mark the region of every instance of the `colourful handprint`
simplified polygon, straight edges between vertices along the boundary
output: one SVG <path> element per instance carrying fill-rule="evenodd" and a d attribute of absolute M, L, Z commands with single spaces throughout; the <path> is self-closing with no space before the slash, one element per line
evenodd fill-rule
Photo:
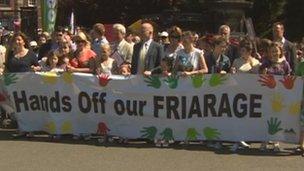
<path fill-rule="evenodd" d="M 194 141 L 197 140 L 197 136 L 201 135 L 195 130 L 197 129 L 193 128 L 189 128 L 187 131 L 187 135 L 186 139 L 190 141 Z"/>
<path fill-rule="evenodd" d="M 299 115 L 300 113 L 301 107 L 301 103 L 299 102 L 294 102 L 290 104 L 289 109 L 289 114 L 294 115 Z"/>
<path fill-rule="evenodd" d="M 3 80 L 5 85 L 8 86 L 17 82 L 18 78 L 16 75 L 17 74 L 11 73 L 5 73 L 3 76 Z"/>
<path fill-rule="evenodd" d="M 104 122 L 100 122 L 99 124 L 98 122 L 97 134 L 100 135 L 107 135 L 108 134 L 108 130 L 109 132 L 110 130 Z"/>
<path fill-rule="evenodd" d="M 266 74 L 268 75 L 260 75 L 260 79 L 257 81 L 260 82 L 262 86 L 265 86 L 272 89 L 276 87 L 276 81 L 273 75 L 272 75 Z"/>
<path fill-rule="evenodd" d="M 281 121 L 278 120 L 278 118 L 275 118 L 271 117 L 270 120 L 267 121 L 268 129 L 268 133 L 271 135 L 273 135 L 282 130 L 284 129 L 280 128 Z"/>
<path fill-rule="evenodd" d="M 161 135 L 163 140 L 167 141 L 171 141 L 174 140 L 173 133 L 172 129 L 170 128 L 165 128 L 165 130 L 161 133 L 159 134 Z"/>
<path fill-rule="evenodd" d="M 53 72 L 44 72 L 46 73 L 41 73 L 41 76 L 44 83 L 49 84 L 56 84 L 57 82 L 57 73 Z"/>
<path fill-rule="evenodd" d="M 203 131 L 204 135 L 207 140 L 214 140 L 219 139 L 219 137 L 221 134 L 218 130 L 213 128 L 207 127 L 205 127 Z"/>
<path fill-rule="evenodd" d="M 145 78 L 147 79 L 143 80 L 147 83 L 147 86 L 152 87 L 156 89 L 159 89 L 161 86 L 161 82 L 159 77 L 157 76 L 149 76 Z"/>
<path fill-rule="evenodd" d="M 205 79 L 203 74 L 196 74 L 192 76 L 191 75 L 192 84 L 194 88 L 200 88 L 206 80 L 207 79 Z"/>
<path fill-rule="evenodd" d="M 286 75 L 288 76 L 284 76 L 283 80 L 278 80 L 281 82 L 285 88 L 290 90 L 291 89 L 294 87 L 294 83 L 296 79 L 296 76 Z"/>
<path fill-rule="evenodd" d="M 104 87 L 107 86 L 107 85 L 111 79 L 110 80 L 109 75 L 105 74 L 101 74 L 97 76 L 99 81 L 100 86 Z"/>
<path fill-rule="evenodd" d="M 52 122 L 47 123 L 45 126 L 46 131 L 51 134 L 55 134 L 56 132 L 56 126 L 55 122 L 51 121 Z"/>
<path fill-rule="evenodd" d="M 140 131 L 142 134 L 141 138 L 145 138 L 150 140 L 154 140 L 157 132 L 157 128 L 153 126 L 149 126 L 151 127 L 142 127 L 144 128 Z"/>
<path fill-rule="evenodd" d="M 72 132 L 72 125 L 70 121 L 66 121 L 62 124 L 61 129 L 62 134 L 68 134 Z"/>
<path fill-rule="evenodd" d="M 272 111 L 273 110 L 275 112 L 281 112 L 282 110 L 285 106 L 283 103 L 283 99 L 281 94 L 274 94 L 271 100 Z"/>
<path fill-rule="evenodd" d="M 212 87 L 214 87 L 224 84 L 224 83 L 227 79 L 226 75 L 224 74 L 212 74 L 210 79 L 209 81 L 209 85 Z"/>
<path fill-rule="evenodd" d="M 73 76 L 71 72 L 65 72 L 62 74 L 62 78 L 65 83 L 69 84 L 73 83 Z"/>
<path fill-rule="evenodd" d="M 169 88 L 173 89 L 177 88 L 178 84 L 179 76 L 175 74 L 168 76 L 167 79 L 164 80 L 166 84 L 167 84 Z"/>

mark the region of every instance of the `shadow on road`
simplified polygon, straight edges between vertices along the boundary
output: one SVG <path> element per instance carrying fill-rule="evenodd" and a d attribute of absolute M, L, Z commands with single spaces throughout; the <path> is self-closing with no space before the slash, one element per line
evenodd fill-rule
<path fill-rule="evenodd" d="M 0 129 L 0 141 L 15 141 L 51 143 L 57 143 L 73 145 L 87 145 L 107 147 L 116 148 L 139 148 L 137 149 L 147 148 L 156 149 L 161 147 L 155 147 L 154 143 L 143 140 L 129 140 L 128 143 L 120 143 L 116 141 L 109 143 L 110 142 L 104 143 L 99 143 L 96 139 L 84 140 L 82 139 L 78 140 L 74 140 L 71 136 L 67 135 L 65 136 L 61 136 L 60 139 L 50 137 L 50 136 L 44 133 L 38 132 L 40 133 L 35 133 L 35 137 L 20 137 L 16 138 L 11 135 L 16 134 L 16 130 L 10 129 Z M 276 156 L 280 157 L 281 156 L 287 156 L 302 155 L 298 152 L 294 152 L 294 145 L 287 144 L 283 144 L 280 152 L 274 152 L 273 150 L 261 151 L 260 152 L 259 147 L 260 143 L 252 143 L 250 149 L 244 149 L 233 152 L 229 150 L 232 145 L 231 143 L 224 143 L 222 149 L 216 149 L 208 147 L 204 144 L 201 144 L 197 142 L 193 142 L 188 145 L 176 143 L 172 144 L 168 147 L 162 147 L 168 149 L 180 150 L 197 151 L 208 151 L 213 152 L 220 155 L 231 155 L 233 154 L 249 156 L 272 156 L 270 157 Z"/>

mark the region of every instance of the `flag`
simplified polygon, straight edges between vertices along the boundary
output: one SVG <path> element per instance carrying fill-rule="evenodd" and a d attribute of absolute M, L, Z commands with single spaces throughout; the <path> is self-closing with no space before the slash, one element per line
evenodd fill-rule
<path fill-rule="evenodd" d="M 43 30 L 48 31 L 46 32 L 52 33 L 54 31 L 56 19 L 57 11 L 57 4 L 58 4 L 57 0 L 42 0 L 41 3 L 42 20 L 42 24 Z"/>
<path fill-rule="evenodd" d="M 72 34 L 75 34 L 75 21 L 74 12 L 72 11 L 70 19 L 70 27 Z"/>

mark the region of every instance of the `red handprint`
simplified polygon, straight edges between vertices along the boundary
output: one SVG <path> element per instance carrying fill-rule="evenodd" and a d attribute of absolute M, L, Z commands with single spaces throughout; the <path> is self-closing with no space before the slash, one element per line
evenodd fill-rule
<path fill-rule="evenodd" d="M 284 79 L 283 80 L 279 80 L 284 86 L 286 89 L 292 89 L 294 85 L 294 83 L 296 79 L 296 77 L 294 76 L 284 76 Z"/>
<path fill-rule="evenodd" d="M 261 84 L 263 86 L 267 86 L 267 87 L 272 89 L 276 87 L 276 82 L 273 75 L 266 74 L 268 75 L 260 75 L 260 79 L 258 80 Z"/>
<path fill-rule="evenodd" d="M 98 77 L 100 86 L 104 87 L 107 86 L 108 82 L 112 79 L 109 78 L 109 75 L 103 74 L 102 74 L 98 75 Z"/>
<path fill-rule="evenodd" d="M 107 135 L 108 134 L 108 130 L 109 132 L 110 130 L 104 122 L 100 122 L 98 125 L 97 132 L 97 134 L 102 135 Z"/>

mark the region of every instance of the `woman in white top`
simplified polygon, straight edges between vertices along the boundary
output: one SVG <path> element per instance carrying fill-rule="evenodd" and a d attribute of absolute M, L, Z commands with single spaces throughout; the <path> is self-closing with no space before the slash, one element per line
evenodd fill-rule
<path fill-rule="evenodd" d="M 253 73 L 257 74 L 259 71 L 260 63 L 258 60 L 251 56 L 253 48 L 253 46 L 251 42 L 249 40 L 245 39 L 240 42 L 240 49 L 239 47 L 240 54 L 240 58 L 237 58 L 235 59 L 231 68 L 231 72 L 233 73 L 237 72 L 238 73 Z"/>
<path fill-rule="evenodd" d="M 176 72 L 180 72 L 181 75 L 188 76 L 196 74 L 199 74 L 208 73 L 208 69 L 205 60 L 203 51 L 200 50 L 194 47 L 194 42 L 195 38 L 193 33 L 189 31 L 187 31 L 183 33 L 182 40 L 184 48 L 184 49 L 179 50 L 177 53 L 176 61 L 173 70 Z"/>

